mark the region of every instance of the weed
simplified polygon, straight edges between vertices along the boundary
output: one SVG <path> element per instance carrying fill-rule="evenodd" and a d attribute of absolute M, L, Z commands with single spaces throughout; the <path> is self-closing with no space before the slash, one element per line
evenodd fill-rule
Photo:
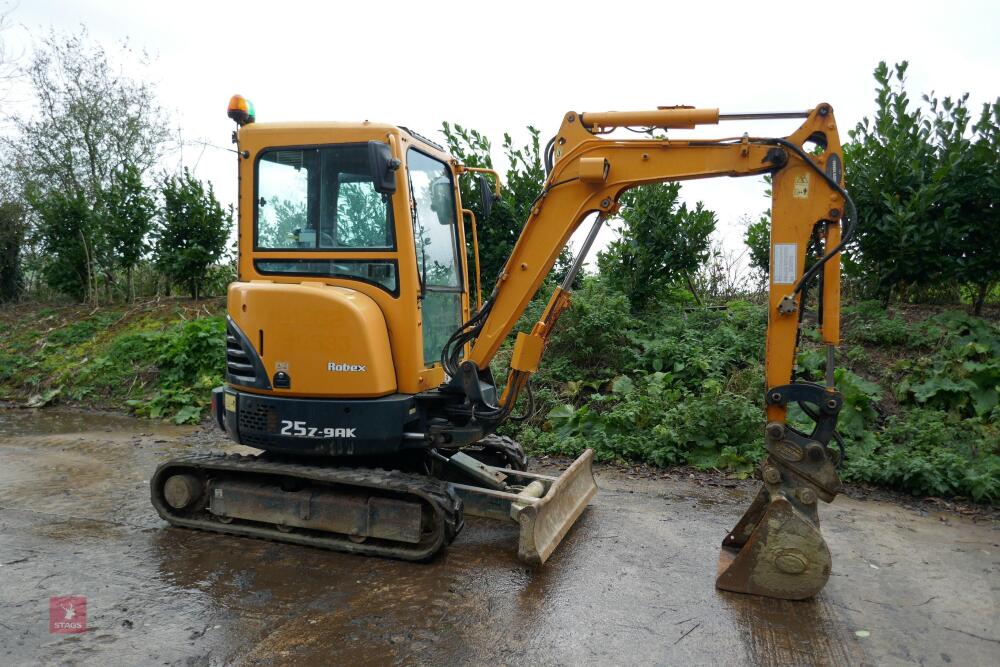
<path fill-rule="evenodd" d="M 850 323 L 848 338 L 852 342 L 883 346 L 901 346 L 913 343 L 913 333 L 909 325 L 900 318 L 894 317 L 878 302 L 868 301 L 846 308 L 844 313 L 845 317 Z"/>
<path fill-rule="evenodd" d="M 935 354 L 921 356 L 914 360 L 901 362 L 897 367 L 907 374 L 896 390 L 900 400 L 936 409 L 952 411 L 967 417 L 989 415 L 1000 401 L 1000 330 L 983 320 L 960 313 L 947 313 L 932 318 L 926 327 L 940 337 Z"/>
<path fill-rule="evenodd" d="M 101 312 L 86 319 L 71 323 L 55 330 L 48 334 L 46 341 L 49 345 L 66 346 L 79 344 L 89 340 L 112 324 L 118 319 L 115 312 Z"/>

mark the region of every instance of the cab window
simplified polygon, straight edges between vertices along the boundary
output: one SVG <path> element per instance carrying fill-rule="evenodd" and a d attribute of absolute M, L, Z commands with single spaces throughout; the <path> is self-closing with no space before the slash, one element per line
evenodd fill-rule
<path fill-rule="evenodd" d="M 273 149 L 263 152 L 256 166 L 255 247 L 262 250 L 313 250 L 392 249 L 394 245 L 390 198 L 375 191 L 368 169 L 366 146 L 358 144 L 296 149 Z"/>
<path fill-rule="evenodd" d="M 439 360 L 443 346 L 462 321 L 462 285 L 457 238 L 456 205 L 452 175 L 447 165 L 411 148 L 407 154 L 414 238 L 416 249 L 417 268 L 424 287 L 422 305 L 423 312 L 424 360 L 428 367 Z"/>

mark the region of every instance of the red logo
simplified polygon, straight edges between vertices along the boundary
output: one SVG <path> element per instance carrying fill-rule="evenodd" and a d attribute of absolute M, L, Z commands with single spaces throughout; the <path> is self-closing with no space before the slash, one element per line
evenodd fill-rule
<path fill-rule="evenodd" d="M 50 598 L 50 633 L 80 633 L 86 631 L 86 597 L 80 596 L 58 596 Z"/>

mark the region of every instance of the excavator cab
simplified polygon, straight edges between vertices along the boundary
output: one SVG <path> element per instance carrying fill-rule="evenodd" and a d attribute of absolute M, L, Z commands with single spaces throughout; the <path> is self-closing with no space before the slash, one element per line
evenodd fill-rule
<path fill-rule="evenodd" d="M 438 148 L 395 127 L 368 124 L 291 126 L 250 124 L 240 131 L 240 148 L 250 156 L 241 159 L 240 279 L 228 288 L 227 387 L 217 391 L 218 413 L 228 434 L 241 443 L 267 450 L 328 456 L 382 455 L 424 445 L 424 439 L 404 436 L 426 430 L 414 396 L 444 382 L 439 353 L 448 336 L 469 316 L 468 274 L 456 176 L 449 157 Z"/>

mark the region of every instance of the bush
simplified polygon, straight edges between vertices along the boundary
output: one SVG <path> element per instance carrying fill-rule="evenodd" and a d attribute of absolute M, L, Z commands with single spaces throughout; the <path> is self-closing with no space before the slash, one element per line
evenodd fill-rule
<path fill-rule="evenodd" d="M 871 120 L 865 116 L 850 133 L 851 141 L 844 147 L 846 187 L 854 197 L 859 215 L 857 233 L 845 259 L 846 274 L 863 279 L 859 282 L 888 303 L 890 294 L 924 290 L 944 284 L 963 283 L 973 291 L 973 309 L 979 314 L 988 293 L 1000 278 L 1000 237 L 995 233 L 998 217 L 996 202 L 1000 184 L 997 155 L 1000 144 L 1000 100 L 984 105 L 977 122 L 967 105 L 968 93 L 954 98 L 924 95 L 925 109 L 912 104 L 905 87 L 906 61 L 890 68 L 882 61 L 875 70 L 877 109 Z"/>
<path fill-rule="evenodd" d="M 724 310 L 697 309 L 685 314 L 669 311 L 654 315 L 643 326 L 645 336 L 638 339 L 641 349 L 638 369 L 656 372 L 663 371 L 678 379 L 681 385 L 695 390 L 710 380 L 722 384 L 734 372 L 752 366 L 759 366 L 763 360 L 766 316 L 763 308 L 744 302 L 733 302 Z M 763 385 L 756 389 L 756 396 L 762 396 Z"/>
<path fill-rule="evenodd" d="M 580 380 L 603 380 L 612 378 L 626 368 L 634 367 L 635 351 L 630 341 L 631 332 L 636 323 L 630 312 L 627 299 L 619 293 L 610 289 L 600 280 L 588 277 L 580 290 L 573 294 L 571 308 L 561 315 L 546 350 L 543 366 L 545 377 L 561 381 Z M 529 328 L 540 316 L 542 308 L 532 308 L 529 312 L 530 320 L 522 319 L 522 329 Z"/>
<path fill-rule="evenodd" d="M 746 476 L 763 453 L 762 431 L 763 353 L 766 316 L 763 307 L 737 301 L 724 310 L 695 309 L 686 313 L 677 305 L 662 302 L 639 318 L 630 314 L 628 301 L 598 278 L 589 278 L 574 297 L 573 307 L 563 315 L 536 380 L 541 386 L 535 394 L 543 417 L 520 429 L 507 429 L 536 451 L 574 454 L 593 446 L 601 459 L 649 461 L 659 465 L 688 464 L 704 468 L 721 468 Z M 521 324 L 523 329 L 537 319 L 542 307 L 533 303 Z"/>
<path fill-rule="evenodd" d="M 187 321 L 164 332 L 139 333 L 119 341 L 111 348 L 126 359 L 137 360 L 144 357 L 152 360 L 156 373 L 155 391 L 143 399 L 134 399 L 127 402 L 138 414 L 155 418 L 171 415 L 176 423 L 194 423 L 200 420 L 203 408 L 209 404 L 211 389 L 223 383 L 225 366 L 225 319 L 217 316 Z"/>
<path fill-rule="evenodd" d="M 925 325 L 926 330 L 940 336 L 935 356 L 925 356 L 901 362 L 898 367 L 907 374 L 897 388 L 897 393 L 901 401 L 943 410 L 950 410 L 967 417 L 989 415 L 1000 401 L 1000 330 L 982 319 L 957 312 L 948 312 L 931 318 Z"/>
<path fill-rule="evenodd" d="M 842 475 L 846 481 L 860 481 L 878 484 L 920 495 L 945 496 L 960 495 L 979 501 L 1000 501 L 1000 433 L 994 424 L 978 420 L 963 420 L 952 414 L 934 410 L 913 409 L 892 418 L 883 432 L 878 435 L 877 443 L 854 449 L 846 461 Z"/>
<path fill-rule="evenodd" d="M 593 447 L 599 459 L 614 460 L 650 461 L 658 465 L 690 464 L 703 469 L 720 468 L 747 475 L 763 454 L 761 411 L 748 398 L 726 392 L 717 387 L 696 395 L 680 389 L 668 373 L 656 372 L 634 381 L 622 375 L 613 382 L 611 394 L 594 394 L 585 406 L 575 409 L 569 404 L 558 405 L 548 413 L 547 431 L 533 434 L 531 444 L 539 451 L 577 454 L 587 447 Z"/>
<path fill-rule="evenodd" d="M 578 298 L 559 330 L 559 347 L 549 347 L 536 394 L 543 417 L 510 432 L 534 452 L 576 455 L 590 446 L 601 460 L 645 461 L 658 465 L 689 465 L 748 475 L 763 455 L 763 363 L 766 314 L 763 307 L 737 301 L 724 310 L 695 309 L 685 313 L 675 305 L 662 303 L 638 317 L 629 316 L 624 302 L 598 280 L 591 279 Z M 846 481 L 863 481 L 922 495 L 961 495 L 978 501 L 995 502 L 1000 492 L 996 393 L 1000 338 L 996 325 L 963 313 L 949 311 L 914 324 L 891 314 L 874 302 L 849 307 L 845 337 L 873 348 L 922 351 L 936 350 L 936 357 L 906 357 L 895 366 L 872 366 L 866 349 L 855 345 L 846 353 L 868 377 L 844 367 L 836 369 L 835 382 L 845 401 L 838 425 L 847 450 L 842 475 Z M 826 353 L 812 342 L 809 330 L 797 361 L 799 379 L 823 382 Z M 789 407 L 789 423 L 809 432 L 814 423 L 796 406 Z M 895 408 L 885 390 L 893 385 L 903 398 L 905 412 L 887 417 Z M 593 361 L 617 355 L 619 366 Z M 524 322 L 536 320 L 542 306 L 538 303 Z"/>

